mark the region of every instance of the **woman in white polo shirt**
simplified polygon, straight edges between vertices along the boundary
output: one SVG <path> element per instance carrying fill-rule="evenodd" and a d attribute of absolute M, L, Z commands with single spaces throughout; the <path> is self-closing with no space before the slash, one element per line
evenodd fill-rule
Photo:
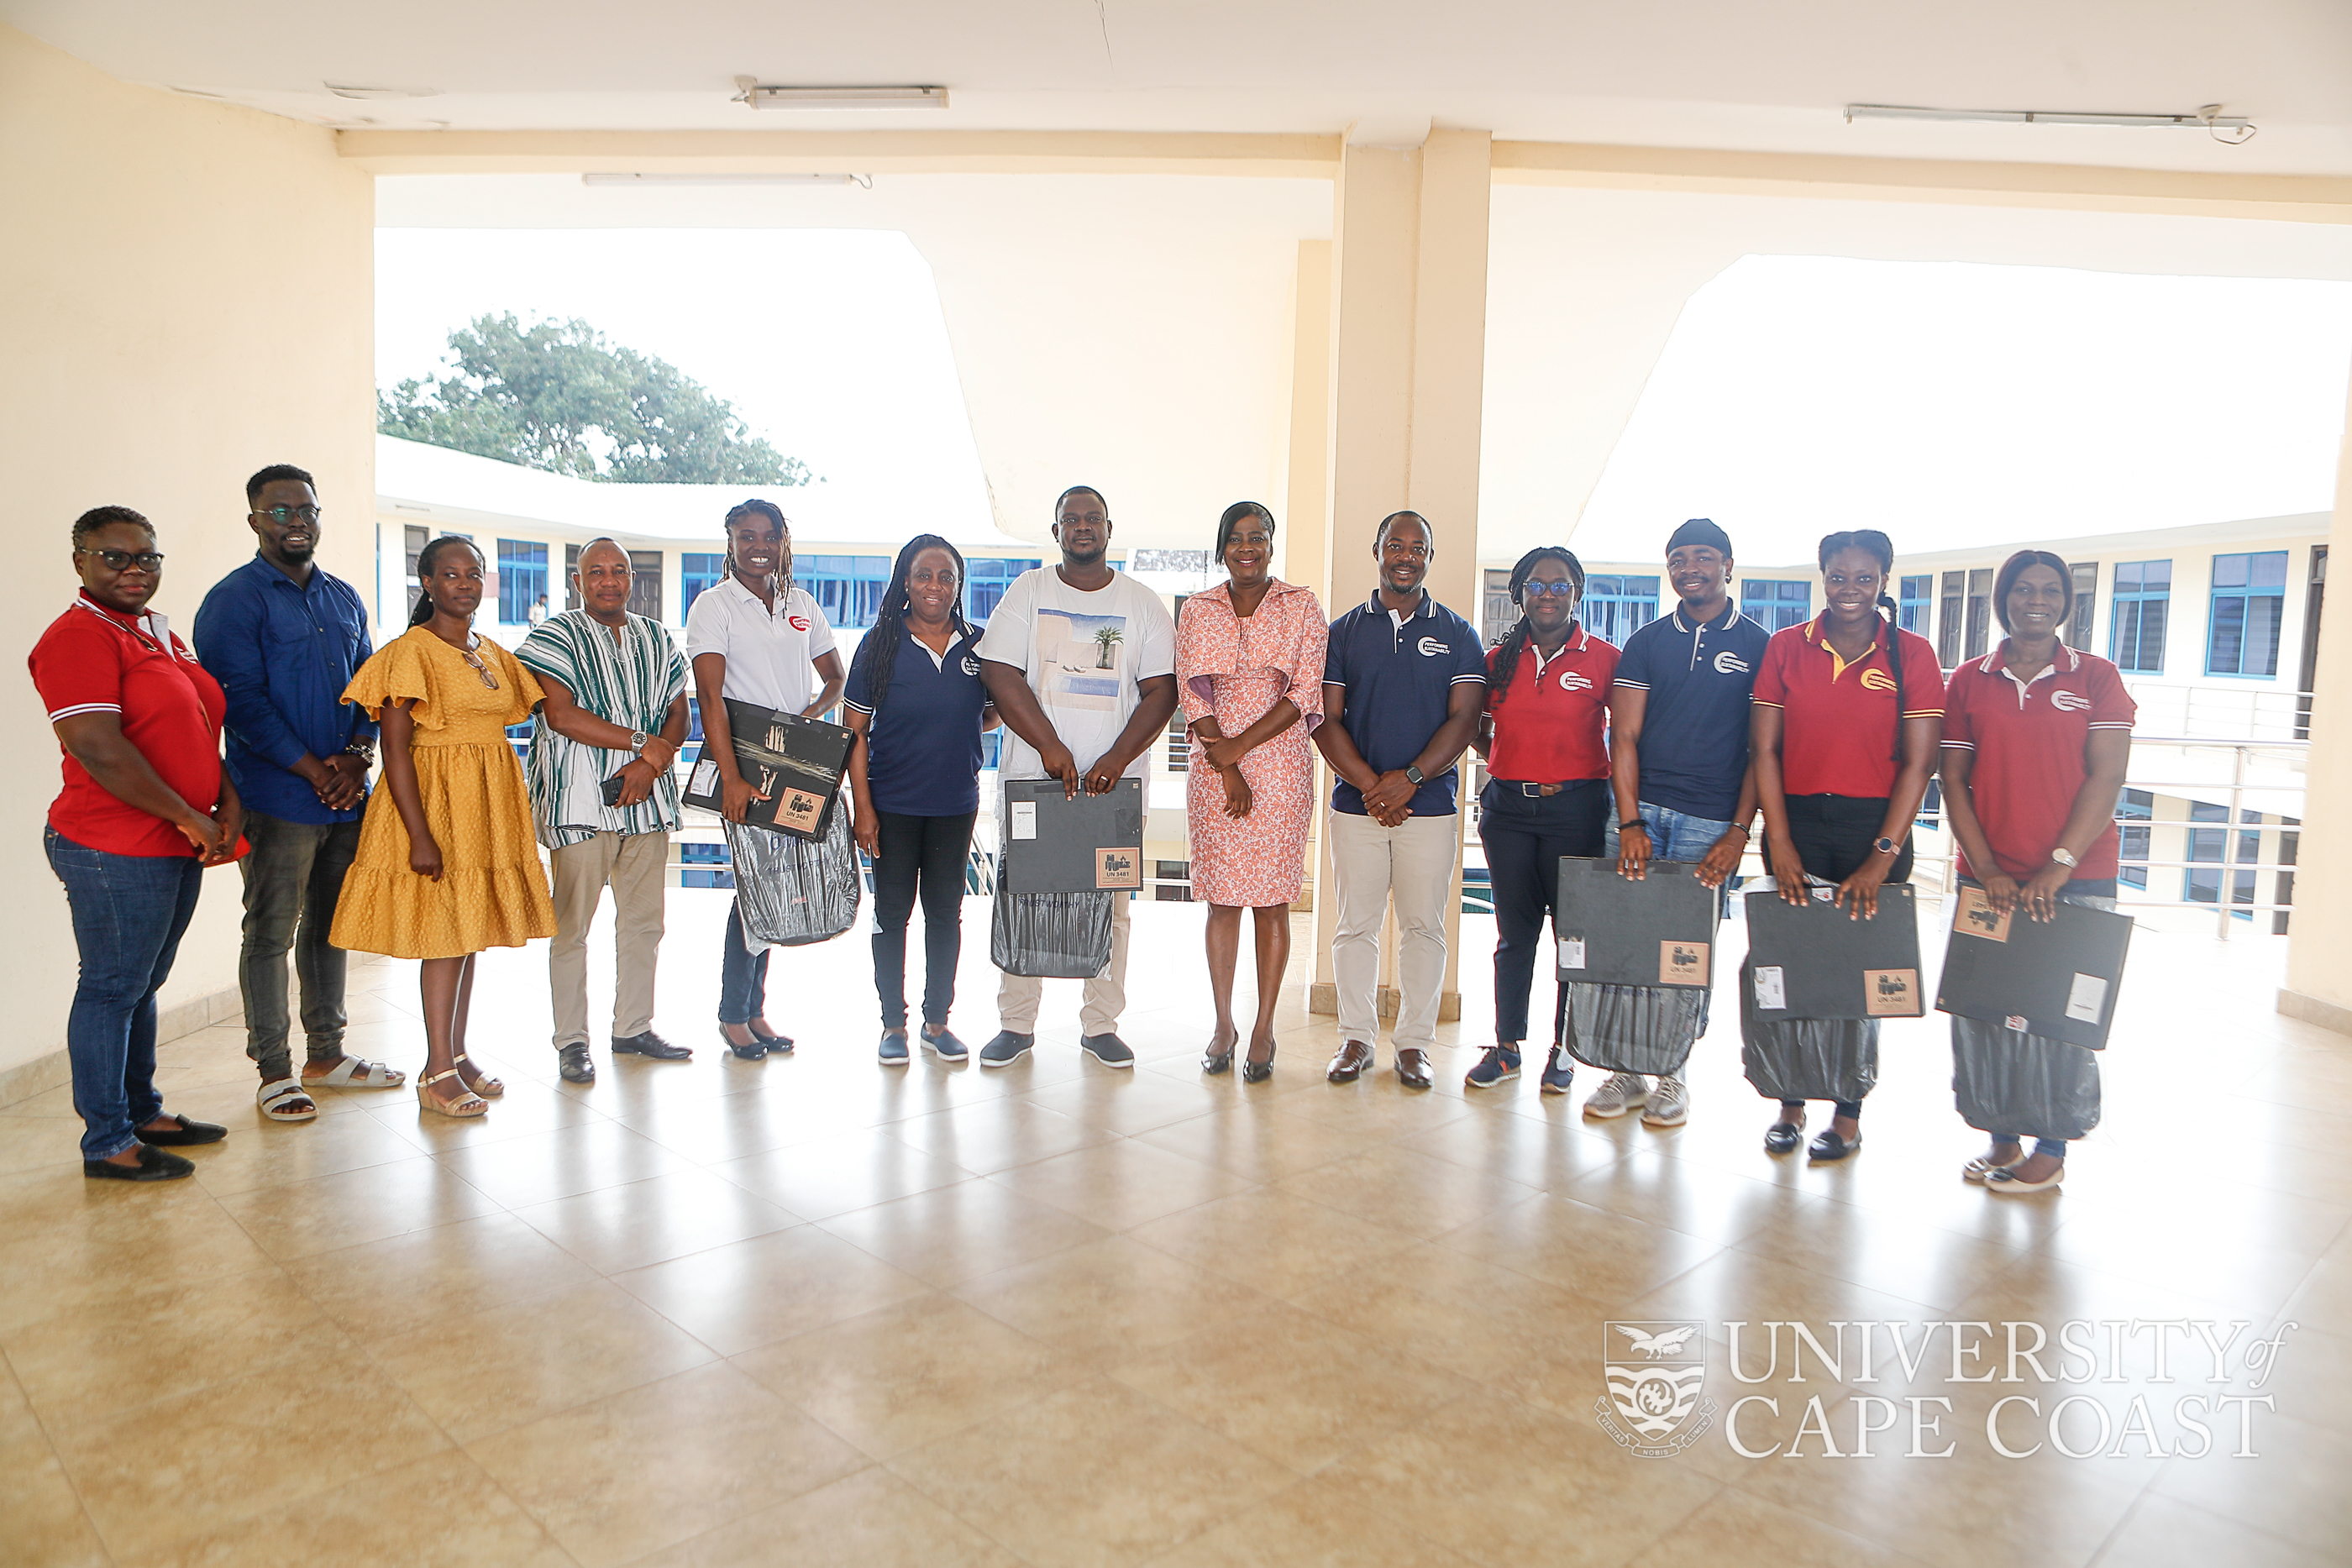
<path fill-rule="evenodd" d="M 845 675 L 828 624 L 813 597 L 790 582 L 792 557 L 787 523 L 775 505 L 755 497 L 729 511 L 726 577 L 697 597 L 688 619 L 688 653 L 694 675 L 705 739 L 702 755 L 716 763 L 720 774 L 723 816 L 739 823 L 756 792 L 737 768 L 724 698 L 814 718 L 835 706 Z M 762 1013 L 769 950 L 749 953 L 739 907 L 730 907 L 724 943 L 719 1020 L 723 1040 L 737 1056 L 748 1061 L 791 1051 L 793 1041 L 771 1030 Z"/>

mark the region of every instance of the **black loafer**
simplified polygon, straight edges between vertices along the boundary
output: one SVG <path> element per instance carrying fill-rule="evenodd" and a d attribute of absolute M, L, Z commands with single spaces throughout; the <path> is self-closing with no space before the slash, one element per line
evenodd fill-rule
<path fill-rule="evenodd" d="M 613 1039 L 610 1049 L 615 1054 L 636 1054 L 660 1061 L 690 1061 L 691 1049 L 669 1043 L 652 1030 L 635 1036 Z"/>
<path fill-rule="evenodd" d="M 195 1165 L 189 1160 L 142 1143 L 138 1149 L 138 1164 L 131 1166 L 118 1166 L 107 1160 L 87 1160 L 83 1161 L 85 1178 L 148 1182 L 168 1181 L 188 1177 L 195 1172 Z"/>
<path fill-rule="evenodd" d="M 228 1131 L 226 1126 L 194 1122 L 184 1115 L 175 1115 L 169 1118 L 177 1124 L 173 1130 L 161 1131 L 140 1130 L 136 1134 L 142 1144 L 158 1147 L 191 1146 L 212 1144 L 226 1139 Z"/>
<path fill-rule="evenodd" d="M 1403 1087 L 1425 1091 L 1433 1086 L 1428 1052 L 1419 1048 L 1402 1048 L 1397 1051 L 1394 1069 L 1396 1076 Z"/>
<path fill-rule="evenodd" d="M 575 1083 L 593 1084 L 595 1080 L 595 1071 L 587 1044 L 583 1042 L 572 1042 L 560 1048 L 560 1076 L 563 1081 Z"/>
<path fill-rule="evenodd" d="M 1858 1132 L 1850 1142 L 1832 1130 L 1822 1132 L 1807 1149 L 1809 1161 L 1826 1163 L 1842 1160 L 1860 1148 L 1863 1139 Z"/>
<path fill-rule="evenodd" d="M 1801 1146 L 1803 1134 L 1801 1124 L 1777 1123 L 1769 1128 L 1764 1137 L 1764 1148 L 1768 1154 L 1783 1155 L 1792 1153 Z"/>

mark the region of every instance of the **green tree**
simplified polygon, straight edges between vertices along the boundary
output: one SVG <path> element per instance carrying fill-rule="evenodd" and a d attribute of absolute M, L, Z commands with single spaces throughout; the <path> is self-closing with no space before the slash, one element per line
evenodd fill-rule
<path fill-rule="evenodd" d="M 751 431 L 728 403 L 664 361 L 608 342 L 583 320 L 538 321 L 526 328 L 511 314 L 483 316 L 448 336 L 451 362 L 446 375 L 403 382 L 389 393 L 378 392 L 381 433 L 550 471 L 601 481 L 804 485 L 814 477 L 805 462 L 783 455 Z"/>

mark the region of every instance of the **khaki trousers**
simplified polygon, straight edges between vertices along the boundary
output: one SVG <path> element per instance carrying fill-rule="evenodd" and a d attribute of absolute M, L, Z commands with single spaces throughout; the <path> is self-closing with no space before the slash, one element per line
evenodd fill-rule
<path fill-rule="evenodd" d="M 604 887 L 613 888 L 615 915 L 616 985 L 612 1022 L 613 1038 L 628 1039 L 651 1030 L 658 949 L 664 931 L 668 835 L 658 832 L 630 835 L 600 831 L 592 838 L 551 851 L 556 933 L 550 946 L 549 966 L 555 1047 L 588 1041 L 587 943 Z"/>
<path fill-rule="evenodd" d="M 1381 929 L 1391 895 L 1399 929 L 1398 1005 L 1392 1037 L 1396 1048 L 1433 1048 L 1446 963 L 1445 904 L 1453 891 L 1460 819 L 1455 815 L 1409 818 L 1397 828 L 1383 827 L 1370 817 L 1332 810 L 1327 813 L 1338 898 L 1338 917 L 1331 948 L 1340 1037 L 1373 1044 L 1379 1034 L 1378 991 Z"/>
<path fill-rule="evenodd" d="M 1130 936 L 1129 899 L 1122 895 L 1113 899 L 1111 957 L 1102 973 L 1084 982 L 1080 1019 L 1083 1034 L 1089 1036 L 1114 1033 L 1125 1005 L 1124 977 Z M 1000 1029 L 1007 1033 L 1034 1034 L 1045 982 L 1044 978 L 1001 973 L 999 998 Z"/>

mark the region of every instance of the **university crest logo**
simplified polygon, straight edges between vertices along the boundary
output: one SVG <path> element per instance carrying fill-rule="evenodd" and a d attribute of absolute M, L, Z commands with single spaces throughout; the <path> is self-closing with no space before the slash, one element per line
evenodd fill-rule
<path fill-rule="evenodd" d="M 1559 679 L 1559 687 L 1565 691 L 1587 690 L 1592 688 L 1593 683 L 1589 677 L 1578 672 L 1569 671 L 1562 674 Z"/>
<path fill-rule="evenodd" d="M 1423 636 L 1418 643 L 1418 648 L 1422 656 L 1434 658 L 1446 652 L 1444 643 L 1433 636 Z"/>
<path fill-rule="evenodd" d="M 1606 1393 L 1595 1402 L 1598 1425 L 1631 1455 L 1643 1458 L 1670 1458 L 1681 1452 L 1711 1427 L 1717 1401 L 1702 1396 L 1706 1371 L 1705 1323 L 1698 1322 L 1609 1322 L 1603 1327 Z"/>
<path fill-rule="evenodd" d="M 2050 699 L 2053 707 L 2062 712 L 2072 712 L 2086 710 L 2092 706 L 2087 696 L 2070 691 L 2061 689 L 2053 691 Z"/>
<path fill-rule="evenodd" d="M 1894 692 L 1895 688 L 1895 680 L 1886 671 L 1874 668 L 1864 672 L 1860 683 L 1865 690 Z"/>
<path fill-rule="evenodd" d="M 1749 664 L 1734 652 L 1725 651 L 1715 655 L 1712 663 L 1717 672 L 1727 674 L 1747 673 L 1750 668 Z"/>

